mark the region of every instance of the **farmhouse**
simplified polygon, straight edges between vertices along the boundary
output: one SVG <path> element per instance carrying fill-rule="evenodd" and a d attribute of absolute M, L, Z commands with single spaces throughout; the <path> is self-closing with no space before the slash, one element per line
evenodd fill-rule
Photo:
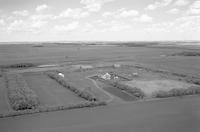
<path fill-rule="evenodd" d="M 101 79 L 102 78 L 106 80 L 110 80 L 111 79 L 111 75 L 109 73 L 105 73 L 107 74 L 101 75 Z"/>

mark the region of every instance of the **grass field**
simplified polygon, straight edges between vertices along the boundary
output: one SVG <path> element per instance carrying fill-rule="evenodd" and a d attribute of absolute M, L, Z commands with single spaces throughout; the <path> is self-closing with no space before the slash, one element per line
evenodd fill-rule
<path fill-rule="evenodd" d="M 0 119 L 0 127 L 2 131 L 11 132 L 13 131 L 18 132 L 25 132 L 29 131 L 38 132 L 53 132 L 57 131 L 62 132 L 70 131 L 71 132 L 86 132 L 90 131 L 101 132 L 123 132 L 121 131 L 132 132 L 134 131 L 139 132 L 173 132 L 171 131 L 180 132 L 200 132 L 200 125 L 199 127 L 200 120 L 200 116 L 199 112 L 200 106 L 199 104 L 200 100 L 200 96 L 195 96 L 197 97 L 175 98 L 167 99 L 167 100 L 140 102 L 135 103 L 123 104 L 113 106 L 101 107 L 89 109 L 79 109 L 71 111 L 63 111 L 47 113 L 38 114 L 36 115 L 22 116 L 11 118 Z"/>
<path fill-rule="evenodd" d="M 39 97 L 42 106 L 43 105 L 65 105 L 69 104 L 78 103 L 82 101 L 84 100 L 80 98 L 75 95 L 75 94 L 68 90 L 63 87 L 59 84 L 53 80 L 51 79 L 47 76 L 41 73 L 24 73 L 24 76 L 29 86 L 36 92 Z"/>

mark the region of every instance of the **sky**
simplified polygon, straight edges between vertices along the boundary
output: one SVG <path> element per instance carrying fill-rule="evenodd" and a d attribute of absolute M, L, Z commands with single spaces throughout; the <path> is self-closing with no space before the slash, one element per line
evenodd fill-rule
<path fill-rule="evenodd" d="M 186 40 L 200 40 L 200 0 L 0 0 L 0 42 L 19 41 L 163 41 Z"/>

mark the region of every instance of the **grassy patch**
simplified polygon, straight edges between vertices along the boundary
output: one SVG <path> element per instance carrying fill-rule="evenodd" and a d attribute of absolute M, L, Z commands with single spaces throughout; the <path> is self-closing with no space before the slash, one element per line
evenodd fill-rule
<path fill-rule="evenodd" d="M 87 90 L 80 90 L 80 89 L 73 86 L 67 82 L 66 81 L 66 80 L 58 75 L 57 72 L 46 72 L 46 73 L 48 76 L 56 81 L 64 87 L 68 89 L 73 92 L 80 97 L 85 99 L 89 101 L 98 101 L 98 100 L 92 93 Z"/>
<path fill-rule="evenodd" d="M 14 110 L 35 109 L 33 108 L 35 108 L 39 105 L 39 101 L 37 96 L 34 91 L 29 88 L 26 82 L 21 75 L 17 74 L 10 74 L 5 76 L 7 89 L 8 89 L 8 96 L 9 102 L 11 106 Z"/>

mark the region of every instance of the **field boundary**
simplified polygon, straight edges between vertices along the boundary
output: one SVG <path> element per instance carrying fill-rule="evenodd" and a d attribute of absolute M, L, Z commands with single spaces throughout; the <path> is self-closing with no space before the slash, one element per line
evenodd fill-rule
<path fill-rule="evenodd" d="M 57 111 L 68 110 L 77 109 L 84 108 L 88 108 L 86 107 L 90 108 L 99 106 L 103 106 L 107 105 L 107 103 L 103 101 L 93 102 L 89 102 L 88 101 L 81 103 L 77 104 L 73 104 L 66 106 L 52 106 L 40 107 L 36 109 L 32 110 L 34 109 L 26 110 L 14 111 L 6 113 L 0 114 L 0 118 L 14 117 L 17 116 L 34 114 L 38 113 L 51 112 Z"/>

